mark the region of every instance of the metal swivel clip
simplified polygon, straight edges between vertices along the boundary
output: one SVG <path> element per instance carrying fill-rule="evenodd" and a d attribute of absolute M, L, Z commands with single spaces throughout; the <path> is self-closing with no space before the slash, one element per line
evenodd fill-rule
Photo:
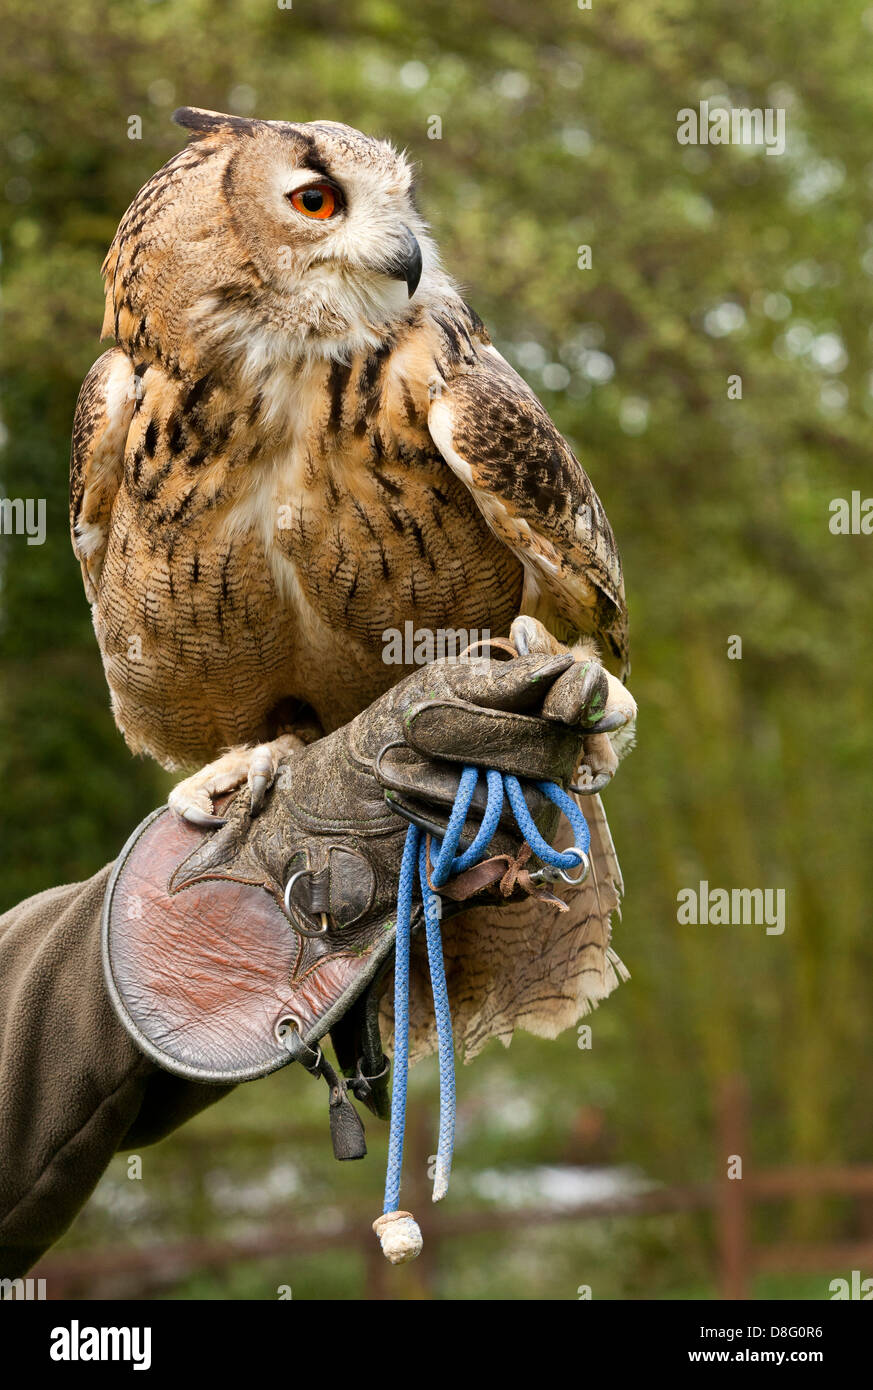
<path fill-rule="evenodd" d="M 554 884 L 562 881 L 567 884 L 578 885 L 586 879 L 590 871 L 590 862 L 587 854 L 577 846 L 572 846 L 561 852 L 575 855 L 578 860 L 580 871 L 574 876 L 562 868 L 544 865 L 530 873 L 530 881 L 535 884 L 542 883 L 549 883 Z"/>

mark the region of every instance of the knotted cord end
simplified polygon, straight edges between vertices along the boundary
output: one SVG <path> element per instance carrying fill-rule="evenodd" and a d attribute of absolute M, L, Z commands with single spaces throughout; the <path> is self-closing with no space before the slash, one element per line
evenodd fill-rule
<path fill-rule="evenodd" d="M 384 1213 L 373 1222 L 373 1229 L 379 1238 L 383 1253 L 392 1265 L 403 1264 L 416 1258 L 421 1252 L 423 1245 L 422 1235 L 418 1224 L 412 1214 L 406 1211 L 393 1211 Z"/>

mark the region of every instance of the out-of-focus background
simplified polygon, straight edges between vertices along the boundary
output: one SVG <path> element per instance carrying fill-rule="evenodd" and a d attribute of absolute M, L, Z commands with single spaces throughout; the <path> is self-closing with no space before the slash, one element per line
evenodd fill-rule
<path fill-rule="evenodd" d="M 368 1223 L 379 1210 L 386 1136 L 372 1119 L 365 1163 L 337 1165 L 330 1156 L 323 1089 L 295 1067 L 241 1089 L 154 1150 L 144 1150 L 141 1180 L 118 1158 L 55 1255 L 56 1287 L 78 1295 L 270 1298 L 289 1285 L 295 1298 L 569 1298 L 706 1298 L 744 1288 L 756 1296 L 826 1298 L 832 1278 L 873 1273 L 871 1006 L 873 536 L 833 533 L 831 503 L 873 493 L 869 456 L 873 403 L 873 9 L 861 0 L 706 1 L 516 0 L 288 0 L 69 0 L 60 8 L 4 0 L 2 221 L 5 299 L 0 497 L 47 499 L 46 544 L 0 536 L 0 910 L 51 884 L 86 877 L 107 861 L 171 783 L 154 765 L 132 759 L 115 728 L 67 526 L 67 466 L 72 415 L 80 381 L 100 351 L 101 259 L 137 188 L 184 140 L 168 118 L 178 103 L 287 120 L 333 118 L 391 138 L 420 162 L 422 201 L 447 260 L 504 352 L 536 389 L 592 476 L 619 539 L 626 570 L 640 744 L 606 798 L 628 890 L 615 944 L 634 977 L 588 1020 L 592 1034 L 494 1045 L 459 1075 L 460 1138 L 451 1197 L 432 1214 L 425 1256 L 399 1272 L 383 1267 Z M 677 112 L 699 104 L 784 110 L 786 150 L 677 143 Z M 676 894 L 705 880 L 713 887 L 786 889 L 786 928 L 680 924 Z M 424 1217 L 436 1124 L 434 1066 L 414 1073 L 408 1184 Z M 730 1153 L 743 1157 L 743 1183 L 724 1182 Z"/>

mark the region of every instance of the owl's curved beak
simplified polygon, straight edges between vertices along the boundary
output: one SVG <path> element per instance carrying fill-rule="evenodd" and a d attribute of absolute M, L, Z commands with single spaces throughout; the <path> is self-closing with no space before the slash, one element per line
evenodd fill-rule
<path fill-rule="evenodd" d="M 420 281 L 422 270 L 422 255 L 419 243 L 409 228 L 404 225 L 402 229 L 404 237 L 402 245 L 391 259 L 382 268 L 382 272 L 392 278 L 404 281 L 408 289 L 408 298 L 412 297 Z"/>

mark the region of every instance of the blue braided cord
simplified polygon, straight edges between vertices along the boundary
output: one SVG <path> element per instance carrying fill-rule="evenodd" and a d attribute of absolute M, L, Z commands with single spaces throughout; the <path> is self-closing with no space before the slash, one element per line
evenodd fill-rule
<path fill-rule="evenodd" d="M 505 790 L 520 830 L 536 855 L 545 863 L 560 868 L 569 869 L 579 864 L 578 854 L 556 851 L 541 835 L 530 812 L 518 779 L 509 773 L 504 775 Z M 566 793 L 554 783 L 538 782 L 537 786 L 567 817 L 574 831 L 577 847 L 587 853 L 590 842 L 590 835 L 584 818 L 576 805 Z"/>
<path fill-rule="evenodd" d="M 384 1203 L 383 1212 L 398 1210 L 404 1143 L 408 1070 L 409 1027 L 409 972 L 413 882 L 420 840 L 420 830 L 414 825 L 410 825 L 407 833 L 398 884 L 395 957 L 394 1020 L 394 1066 L 393 1071 L 390 1127 Z"/>
<path fill-rule="evenodd" d="M 440 1092 L 439 1136 L 434 1180 L 433 1201 L 439 1200 L 447 1193 L 452 1161 L 455 1123 L 455 1085 L 453 1043 L 453 1033 L 440 932 L 441 905 L 438 897 L 428 885 L 427 876 L 426 845 L 422 842 L 419 853 L 419 871 L 424 908 L 426 941 L 432 988 L 437 1031 Z"/>
<path fill-rule="evenodd" d="M 435 841 L 439 847 L 437 861 L 433 871 L 433 884 L 440 883 L 448 876 L 463 829 L 478 779 L 478 770 L 473 767 L 466 767 L 462 773 L 451 814 L 442 841 Z"/>
<path fill-rule="evenodd" d="M 486 770 L 486 777 L 488 793 L 486 807 L 481 826 L 470 846 L 458 858 L 452 858 L 460 836 L 460 832 L 450 846 L 448 836 L 444 837 L 435 864 L 431 863 L 431 881 L 434 887 L 440 887 L 448 877 L 462 872 L 477 862 L 490 844 L 496 831 L 503 807 L 504 795 L 502 774 L 494 770 Z M 465 769 L 464 777 L 471 771 L 477 769 Z"/>
<path fill-rule="evenodd" d="M 437 1029 L 440 1088 L 440 1124 L 433 1199 L 438 1201 L 446 1192 L 451 1169 L 455 1122 L 455 1087 L 452 1027 L 440 932 L 441 902 L 427 879 L 427 848 L 422 832 L 415 825 L 408 826 L 398 886 L 395 959 L 394 1060 L 388 1157 L 383 1212 L 398 1210 L 403 1155 L 408 1076 L 410 944 L 414 871 L 418 864 L 425 922 L 425 931 Z M 481 826 L 468 850 L 455 856 L 478 779 L 478 769 L 469 766 L 463 771 L 444 838 L 431 840 L 438 850 L 436 862 L 431 864 L 431 882 L 436 886 L 475 863 L 490 843 L 499 823 L 505 792 L 523 836 L 539 859 L 552 866 L 569 870 L 579 864 L 576 853 L 555 851 L 538 832 L 517 777 L 487 770 L 488 799 Z M 587 822 L 573 799 L 553 782 L 539 781 L 536 787 L 565 814 L 573 830 L 576 847 L 586 853 L 591 842 Z"/>
<path fill-rule="evenodd" d="M 576 800 L 555 783 L 539 780 L 535 785 L 563 814 L 569 822 L 574 834 L 575 845 L 587 854 L 590 846 L 590 833 L 589 828 Z M 553 855 L 557 852 L 550 848 Z"/>
<path fill-rule="evenodd" d="M 503 779 L 501 774 L 495 770 L 487 769 L 485 773 L 487 785 L 487 802 L 481 826 L 471 845 L 453 863 L 450 873 L 455 874 L 462 872 L 476 863 L 488 847 L 496 832 L 504 801 Z"/>

